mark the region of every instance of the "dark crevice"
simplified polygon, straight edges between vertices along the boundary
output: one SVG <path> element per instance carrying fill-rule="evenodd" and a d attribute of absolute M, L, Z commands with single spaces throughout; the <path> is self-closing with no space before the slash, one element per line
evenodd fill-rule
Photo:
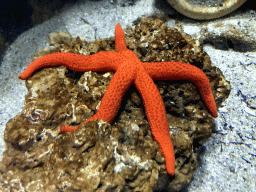
<path fill-rule="evenodd" d="M 256 47 L 255 42 L 251 41 L 244 40 L 240 39 L 243 37 L 228 36 L 226 37 L 222 36 L 212 37 L 214 36 L 210 36 L 203 40 L 202 44 L 204 45 L 209 44 L 216 48 L 216 49 L 225 50 L 231 50 L 229 49 L 239 52 L 248 52 L 255 51 L 256 49 Z"/>

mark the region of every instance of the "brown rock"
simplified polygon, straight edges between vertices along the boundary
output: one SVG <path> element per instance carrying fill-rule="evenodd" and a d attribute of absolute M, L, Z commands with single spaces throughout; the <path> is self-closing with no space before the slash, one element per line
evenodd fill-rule
<path fill-rule="evenodd" d="M 157 85 L 165 103 L 170 129 L 170 134 L 175 148 L 176 164 L 176 172 L 174 177 L 168 176 L 165 169 L 165 162 L 157 144 L 153 139 L 144 111 L 142 100 L 134 85 L 130 88 L 124 98 L 118 115 L 112 125 L 100 120 L 81 125 L 77 130 L 63 134 L 59 134 L 60 126 L 64 124 L 69 125 L 77 125 L 90 117 L 97 111 L 100 101 L 106 90 L 113 73 L 102 74 L 94 72 L 79 73 L 68 70 L 64 67 L 42 69 L 26 81 L 28 91 L 23 112 L 7 123 L 5 131 L 5 140 L 7 149 L 4 153 L 4 157 L 0 165 L 0 191 L 17 191 L 21 189 L 28 191 L 156 191 L 164 190 L 177 192 L 191 181 L 192 176 L 198 165 L 197 159 L 200 147 L 210 136 L 215 125 L 211 116 L 207 111 L 195 86 L 187 81 L 156 81 Z M 209 56 L 187 35 L 179 32 L 175 29 L 167 28 L 160 19 L 142 18 L 142 22 L 135 26 L 135 30 L 127 29 L 126 42 L 127 46 L 139 56 L 140 60 L 150 62 L 175 60 L 189 63 L 202 69 L 210 80 L 214 96 L 218 107 L 229 96 L 230 86 L 218 68 L 212 67 Z M 37 54 L 35 58 L 48 53 L 60 51 L 88 54 L 93 54 L 100 51 L 114 51 L 114 37 L 89 43 L 76 38 L 71 43 L 63 42 L 58 42 L 53 50 L 43 51 Z"/>

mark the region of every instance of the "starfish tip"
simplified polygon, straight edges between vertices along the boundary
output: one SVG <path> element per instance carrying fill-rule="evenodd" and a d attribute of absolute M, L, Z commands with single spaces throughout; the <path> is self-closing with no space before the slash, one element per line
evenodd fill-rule
<path fill-rule="evenodd" d="M 119 22 L 116 26 L 115 30 L 117 34 L 118 33 L 119 35 L 119 33 L 123 33 L 122 27 L 121 26 Z"/>
<path fill-rule="evenodd" d="M 70 132 L 77 129 L 78 127 L 79 126 L 75 127 L 71 127 L 63 125 L 62 127 L 61 125 L 60 133 L 63 133 Z"/>
<path fill-rule="evenodd" d="M 23 74 L 23 73 L 19 75 L 19 78 L 23 80 L 27 79 L 26 78 Z"/>

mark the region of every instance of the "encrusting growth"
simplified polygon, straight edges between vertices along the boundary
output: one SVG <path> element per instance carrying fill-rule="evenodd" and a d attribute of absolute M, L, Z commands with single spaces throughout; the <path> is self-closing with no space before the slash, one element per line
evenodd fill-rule
<path fill-rule="evenodd" d="M 19 77 L 22 79 L 26 79 L 33 75 L 34 72 L 45 67 L 54 67 L 62 65 L 66 66 L 69 69 L 80 72 L 92 71 L 103 72 L 114 71 L 115 73 L 103 97 L 99 108 L 95 115 L 90 118 L 86 121 L 75 127 L 71 127 L 64 125 L 61 128 L 61 132 L 63 133 L 75 130 L 82 124 L 98 119 L 102 119 L 110 123 L 111 123 L 117 114 L 121 104 L 122 98 L 131 85 L 134 84 L 140 93 L 144 104 L 146 113 L 151 129 L 153 137 L 158 143 L 166 162 L 166 170 L 169 175 L 174 175 L 175 171 L 175 158 L 174 149 L 170 138 L 168 121 L 167 120 L 165 107 L 161 96 L 153 80 L 190 80 L 197 86 L 204 102 L 212 116 L 217 117 L 217 110 L 214 98 L 211 89 L 210 83 L 206 75 L 198 68 L 192 65 L 185 63 L 173 61 L 171 62 L 157 62 L 153 63 L 145 62 L 141 62 L 133 51 L 129 50 L 126 46 L 125 41 L 125 36 L 120 24 L 117 24 L 115 30 L 115 52 L 100 52 L 93 55 L 86 56 L 70 53 L 55 53 L 44 56 L 32 62 Z"/>

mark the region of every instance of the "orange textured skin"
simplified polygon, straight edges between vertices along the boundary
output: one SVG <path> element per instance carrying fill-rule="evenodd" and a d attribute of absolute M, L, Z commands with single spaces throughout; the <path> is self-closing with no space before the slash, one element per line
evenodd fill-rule
<path fill-rule="evenodd" d="M 117 24 L 115 31 L 115 52 L 100 52 L 93 55 L 87 56 L 69 53 L 55 53 L 44 56 L 32 62 L 19 77 L 22 79 L 26 79 L 31 76 L 35 71 L 45 67 L 53 67 L 63 65 L 72 70 L 81 72 L 90 71 L 104 72 L 108 71 L 112 71 L 116 72 L 111 80 L 109 85 L 103 97 L 99 108 L 95 115 L 90 118 L 81 124 L 98 119 L 102 119 L 110 123 L 113 121 L 119 109 L 122 98 L 130 86 L 134 83 L 141 95 L 144 104 L 147 117 L 152 131 L 152 135 L 159 145 L 166 162 L 166 170 L 169 175 L 174 175 L 175 171 L 175 158 L 174 149 L 170 138 L 168 121 L 167 120 L 165 107 L 161 96 L 153 81 L 154 80 L 190 80 L 197 86 L 204 101 L 209 111 L 213 117 L 217 117 L 217 110 L 214 98 L 211 89 L 210 83 L 206 75 L 198 68 L 190 64 L 179 62 L 161 62 L 151 63 L 139 61 L 138 56 L 126 47 L 125 40 L 125 36 L 120 24 Z M 61 132 L 64 133 L 77 129 L 79 125 L 75 127 L 61 126 Z"/>

